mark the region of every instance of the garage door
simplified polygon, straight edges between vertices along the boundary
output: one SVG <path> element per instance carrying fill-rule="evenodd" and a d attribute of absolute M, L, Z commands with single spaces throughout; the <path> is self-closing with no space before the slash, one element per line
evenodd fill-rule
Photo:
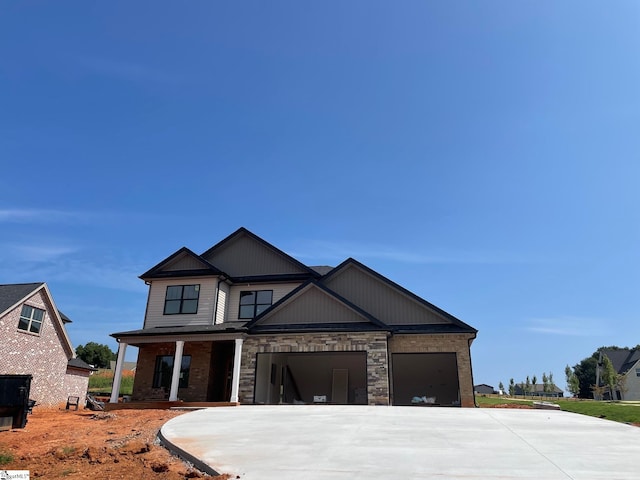
<path fill-rule="evenodd" d="M 298 404 L 321 403 L 346 404 L 367 404 L 367 387 L 366 352 L 316 352 L 312 353 L 260 353 L 257 357 L 256 379 L 254 401 L 259 404 Z"/>
<path fill-rule="evenodd" d="M 394 405 L 418 405 L 433 404 L 447 406 L 460 406 L 460 401 L 456 354 L 452 353 L 394 353 L 392 357 L 392 400 Z"/>

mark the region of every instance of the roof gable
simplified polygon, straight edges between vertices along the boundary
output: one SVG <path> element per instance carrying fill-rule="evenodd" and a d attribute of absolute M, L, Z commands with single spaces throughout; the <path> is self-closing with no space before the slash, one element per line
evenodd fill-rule
<path fill-rule="evenodd" d="M 619 374 L 626 374 L 640 359 L 640 349 L 630 350 L 627 348 L 622 349 L 604 349 L 600 350 L 601 355 L 605 355 L 610 359 L 614 369 Z"/>
<path fill-rule="evenodd" d="M 57 308 L 46 283 L 38 282 L 40 283 L 0 285 L 0 318 L 21 305 L 41 291 L 54 327 L 59 332 L 63 348 L 65 349 L 69 358 L 73 358 L 75 354 L 74 350 L 65 328 L 64 324 L 63 315 Z"/>
<path fill-rule="evenodd" d="M 218 275 L 222 273 L 221 271 L 186 247 L 183 247 L 140 276 L 141 279 L 156 278 L 161 278 L 181 276 L 193 276 Z"/>
<path fill-rule="evenodd" d="M 0 316 L 2 316 L 9 310 L 11 310 L 20 303 L 21 303 L 29 296 L 44 285 L 43 281 L 36 283 L 12 284 L 0 285 Z"/>
<path fill-rule="evenodd" d="M 337 267 L 320 280 L 323 284 L 388 325 L 392 326 L 449 325 L 454 325 L 462 331 L 475 332 L 477 331 L 458 319 L 407 290 L 357 261 L 350 258 Z"/>
<path fill-rule="evenodd" d="M 320 275 L 303 264 L 244 228 L 241 228 L 205 252 L 200 256 L 205 260 L 217 266 L 234 279 L 265 277 L 301 275 L 307 278 L 316 277 Z"/>
<path fill-rule="evenodd" d="M 360 330 L 386 330 L 387 326 L 358 307 L 324 286 L 314 281 L 310 281 L 299 287 L 283 298 L 269 309 L 247 324 L 249 330 L 262 331 L 274 328 L 281 330 L 314 328 L 329 331 L 337 329 L 343 330 L 350 328 Z"/>

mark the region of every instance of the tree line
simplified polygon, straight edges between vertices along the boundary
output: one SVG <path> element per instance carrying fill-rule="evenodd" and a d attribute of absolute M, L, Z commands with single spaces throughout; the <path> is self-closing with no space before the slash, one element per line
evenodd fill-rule
<path fill-rule="evenodd" d="M 520 387 L 520 388 L 524 395 L 532 394 L 535 390 L 535 387 L 538 383 L 538 379 L 535 374 L 531 376 L 527 376 L 525 381 L 523 382 L 516 383 L 513 378 L 510 379 L 508 387 L 508 393 L 512 396 L 516 394 L 516 387 Z M 555 386 L 552 372 L 547 373 L 543 371 L 542 378 L 543 393 L 553 393 L 556 386 Z M 505 388 L 503 382 L 499 382 L 499 388 L 500 392 L 505 392 Z"/>

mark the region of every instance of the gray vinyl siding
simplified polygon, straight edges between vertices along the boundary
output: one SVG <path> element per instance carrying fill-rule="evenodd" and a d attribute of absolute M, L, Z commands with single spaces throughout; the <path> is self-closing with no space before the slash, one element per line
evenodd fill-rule
<path fill-rule="evenodd" d="M 223 282 L 220 286 L 216 316 L 216 323 L 223 323 L 227 317 L 226 316 L 227 311 L 228 307 L 228 301 L 227 303 L 230 288 L 228 284 Z"/>
<path fill-rule="evenodd" d="M 198 260 L 192 256 L 184 254 L 184 256 L 180 256 L 162 268 L 162 271 L 192 270 L 199 269 L 203 269 L 203 263 Z"/>
<path fill-rule="evenodd" d="M 314 286 L 310 286 L 289 303 L 272 314 L 268 315 L 259 325 L 309 324 L 356 323 L 366 323 L 368 320 L 321 290 Z"/>
<path fill-rule="evenodd" d="M 272 290 L 273 292 L 272 302 L 275 303 L 300 285 L 300 283 L 279 283 L 277 284 L 265 284 L 235 285 L 231 287 L 228 297 L 227 310 L 228 313 L 226 321 L 238 321 L 240 292 L 243 291 L 266 290 Z M 246 321 L 246 319 L 241 320 Z"/>
<path fill-rule="evenodd" d="M 350 265 L 336 275 L 329 278 L 326 283 L 327 287 L 349 300 L 378 319 L 390 325 L 437 324 L 447 324 L 452 322 L 439 313 L 431 309 L 379 279 L 373 276 L 354 265 Z"/>
<path fill-rule="evenodd" d="M 286 274 L 307 273 L 298 266 L 282 255 L 268 248 L 262 244 L 247 236 L 243 236 L 203 258 L 231 276 L 244 276 Z"/>
<path fill-rule="evenodd" d="M 170 326 L 203 325 L 209 325 L 213 323 L 213 310 L 215 302 L 215 293 L 218 279 L 214 277 L 206 278 L 188 278 L 155 280 L 151 283 L 149 295 L 149 301 L 146 320 L 145 318 L 145 328 L 163 327 Z M 174 285 L 192 285 L 199 284 L 200 286 L 198 309 L 196 314 L 184 314 L 164 315 L 164 308 L 167 286 Z"/>

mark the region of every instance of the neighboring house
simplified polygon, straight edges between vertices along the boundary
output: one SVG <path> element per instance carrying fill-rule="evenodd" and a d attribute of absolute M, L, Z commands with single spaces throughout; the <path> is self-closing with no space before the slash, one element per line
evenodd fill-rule
<path fill-rule="evenodd" d="M 521 383 L 515 385 L 514 395 L 520 395 L 534 397 L 564 397 L 564 391 L 559 388 L 555 385 L 548 385 L 548 391 L 545 391 L 545 387 L 544 384 L 531 384 L 529 387 L 529 391 L 525 393 L 526 387 L 525 383 Z"/>
<path fill-rule="evenodd" d="M 492 386 L 485 384 L 481 384 L 479 385 L 475 385 L 474 388 L 474 392 L 477 394 L 494 394 L 498 393 Z"/>
<path fill-rule="evenodd" d="M 247 404 L 310 403 L 410 405 L 415 398 L 427 398 L 440 405 L 473 407 L 474 401 L 470 346 L 477 333 L 475 329 L 351 258 L 334 268 L 307 266 L 242 227 L 201 255 L 183 247 L 139 277 L 150 286 L 143 329 L 111 334 L 120 343 L 114 385 L 119 385 L 127 344 L 138 347 L 138 359 L 132 399 L 201 402 L 231 401 Z M 111 402 L 117 401 L 118 388 L 113 388 Z"/>
<path fill-rule="evenodd" d="M 30 398 L 42 405 L 56 405 L 67 400 L 70 395 L 84 397 L 87 391 L 89 375 L 94 369 L 83 361 L 75 357 L 75 353 L 64 326 L 72 321 L 57 309 L 46 283 L 0 285 L 0 365 L 0 374 L 31 374 L 33 378 L 31 383 Z"/>
<path fill-rule="evenodd" d="M 606 355 L 611 361 L 614 369 L 620 380 L 614 394 L 614 400 L 640 400 L 640 349 L 601 349 L 596 370 L 596 385 L 603 386 L 602 378 L 603 356 Z M 595 399 L 610 400 L 611 396 L 610 392 L 605 392 L 602 398 Z M 599 396 L 594 393 L 594 398 Z"/>

